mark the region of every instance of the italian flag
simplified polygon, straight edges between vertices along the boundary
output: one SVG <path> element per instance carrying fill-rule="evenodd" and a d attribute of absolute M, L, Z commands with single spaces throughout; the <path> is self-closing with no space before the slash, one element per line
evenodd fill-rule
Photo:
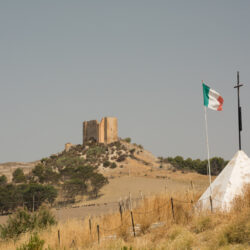
<path fill-rule="evenodd" d="M 206 106 L 211 109 L 219 111 L 222 111 L 222 106 L 224 101 L 220 94 L 203 83 L 203 92 L 204 102 L 204 106 Z"/>

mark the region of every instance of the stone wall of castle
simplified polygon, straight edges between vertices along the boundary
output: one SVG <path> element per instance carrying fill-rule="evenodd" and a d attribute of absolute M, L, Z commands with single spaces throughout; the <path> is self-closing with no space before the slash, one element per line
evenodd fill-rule
<path fill-rule="evenodd" d="M 104 117 L 99 124 L 98 121 L 94 120 L 90 121 L 85 121 L 83 124 L 83 143 L 91 139 L 93 139 L 100 143 L 109 143 L 107 144 L 114 142 L 118 140 L 118 125 L 117 118 L 113 117 Z"/>
<path fill-rule="evenodd" d="M 97 120 L 92 120 L 90 121 L 84 121 L 83 124 L 83 143 L 88 140 L 93 139 L 97 141 L 98 143 L 99 139 L 99 124 Z"/>

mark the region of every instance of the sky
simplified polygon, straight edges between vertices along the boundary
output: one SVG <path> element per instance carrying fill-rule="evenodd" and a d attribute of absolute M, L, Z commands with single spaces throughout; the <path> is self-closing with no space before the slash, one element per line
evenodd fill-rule
<path fill-rule="evenodd" d="M 224 99 L 223 112 L 207 111 L 210 152 L 211 156 L 220 156 L 230 160 L 238 149 L 237 94 L 235 88 L 237 71 L 240 71 L 240 80 L 244 85 L 241 89 L 241 102 L 243 119 L 242 148 L 250 157 L 250 100 L 249 96 L 250 84 L 250 0 L 193 1 L 143 0 L 72 1 L 60 0 L 26 1 L 11 0 L 0 2 L 0 162 L 17 161 L 34 161 L 63 150 L 65 143 L 82 144 L 82 122 L 109 116 L 118 117 L 119 137 L 131 137 L 133 142 L 141 144 L 157 156 L 179 156 L 206 159 L 206 143 L 203 98 L 201 80 L 222 95 Z"/>

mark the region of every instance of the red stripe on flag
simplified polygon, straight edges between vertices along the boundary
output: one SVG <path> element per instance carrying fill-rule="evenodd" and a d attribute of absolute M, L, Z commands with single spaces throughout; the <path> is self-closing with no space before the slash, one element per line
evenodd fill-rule
<path fill-rule="evenodd" d="M 217 110 L 218 111 L 222 111 L 222 106 L 224 102 L 224 100 L 220 95 L 217 100 L 218 100 L 220 104 Z"/>

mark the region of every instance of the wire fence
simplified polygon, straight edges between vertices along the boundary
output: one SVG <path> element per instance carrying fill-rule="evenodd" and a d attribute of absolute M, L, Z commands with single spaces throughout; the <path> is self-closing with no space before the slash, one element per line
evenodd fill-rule
<path fill-rule="evenodd" d="M 149 210 L 142 206 L 147 199 L 146 197 L 137 198 L 133 198 L 133 200 L 130 196 L 125 199 L 118 202 L 110 202 L 100 203 L 84 204 L 77 207 L 96 206 L 100 206 L 117 205 L 120 216 L 120 224 L 114 227 L 109 226 L 109 225 L 103 222 L 102 224 L 95 222 L 96 230 L 92 227 L 92 222 L 90 217 L 89 222 L 89 229 L 91 236 L 96 232 L 99 244 L 101 239 L 105 240 L 105 237 L 111 238 L 116 236 L 118 232 L 123 226 L 128 227 L 131 231 L 131 233 L 135 238 L 141 230 L 141 225 L 135 222 L 141 217 L 135 218 L 133 216 L 141 216 L 146 218 L 149 215 L 155 213 L 155 215 L 160 215 L 160 211 L 165 208 L 168 208 L 168 212 L 172 215 L 172 221 L 176 221 L 176 212 L 175 210 L 178 203 L 184 204 L 190 206 L 190 212 L 194 212 L 195 208 L 198 208 L 197 204 L 203 202 L 207 200 L 210 202 L 210 208 L 213 213 L 213 201 L 222 202 L 222 201 L 215 199 L 210 196 L 199 200 L 182 200 L 175 198 L 171 197 L 166 200 L 163 204 L 159 204 L 153 208 Z M 153 226 L 154 228 L 159 227 L 165 225 L 166 222 L 157 220 L 160 216 L 159 217 L 155 216 L 155 221 L 150 222 L 150 226 Z M 33 204 L 40 203 L 40 201 L 33 200 L 29 201 L 22 202 L 22 204 Z M 60 244 L 61 238 L 60 229 L 58 229 L 57 235 L 59 244 Z M 16 236 L 24 235 L 30 231 L 28 229 L 27 231 L 19 233 Z M 20 204 L 20 202 L 8 202 L 11 203 Z M 136 206 L 133 210 L 133 206 L 136 202 Z M 0 242 L 4 242 L 4 240 L 0 240 Z M 109 234 L 113 233 L 113 235 Z"/>

